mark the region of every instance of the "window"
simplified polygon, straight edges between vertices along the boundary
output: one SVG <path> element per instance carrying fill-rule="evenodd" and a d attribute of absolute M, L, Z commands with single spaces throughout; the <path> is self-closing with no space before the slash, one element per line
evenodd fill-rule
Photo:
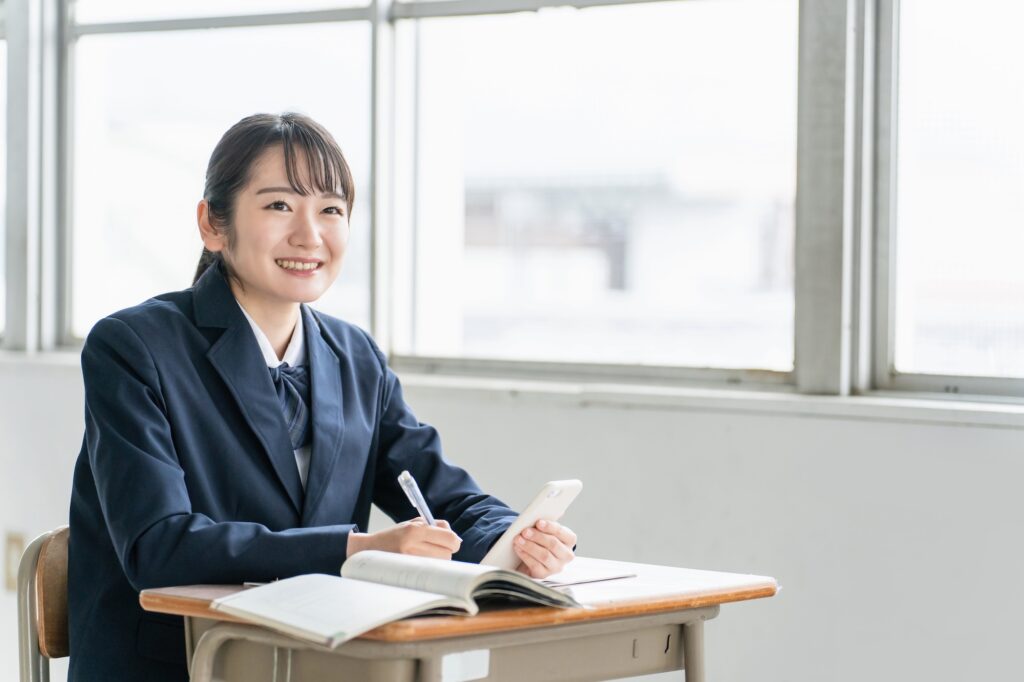
<path fill-rule="evenodd" d="M 242 2 L 235 0 L 177 0 L 173 2 L 139 2 L 135 0 L 75 0 L 75 20 L 84 23 L 172 19 L 183 19 L 229 15 L 292 12 L 327 9 L 364 4 L 355 0 L 249 0 Z"/>
<path fill-rule="evenodd" d="M 397 139 L 407 141 L 397 168 L 415 168 L 399 200 L 398 226 L 415 226 L 401 243 L 411 245 L 395 277 L 413 273 L 397 290 L 409 299 L 396 327 L 396 350 L 411 355 L 654 365 L 793 370 L 793 237 L 796 145 L 797 0 L 736 0 L 714 2 L 673 2 L 408 21 L 398 25 L 399 115 L 412 111 Z"/>
<path fill-rule="evenodd" d="M 211 30 L 83 35 L 76 44 L 73 120 L 74 199 L 71 226 L 71 334 L 82 339 L 98 318 L 151 296 L 190 285 L 201 248 L 195 217 L 196 204 L 202 197 L 206 163 L 221 134 L 242 117 L 257 112 L 303 111 L 320 121 L 338 138 L 356 177 L 357 201 L 353 211 L 351 244 L 340 281 L 317 306 L 366 326 L 369 306 L 368 244 L 370 31 L 368 21 Z"/>
<path fill-rule="evenodd" d="M 895 318 L 893 366 L 895 373 L 1024 378 L 1024 231 L 1024 78 L 1016 65 L 1024 63 L 1024 48 L 1015 31 L 1024 21 L 1024 6 L 995 0 L 978 0 L 965 13 L 963 3 L 950 0 L 901 0 L 899 8 L 895 235 Z"/>
<path fill-rule="evenodd" d="M 0 336 L 2 336 L 6 326 L 6 237 L 4 229 L 6 222 L 6 194 L 7 144 L 5 143 L 0 150 Z M 6 140 L 7 128 L 6 124 L 7 104 L 6 100 L 7 58 L 7 44 L 5 39 L 0 39 L 0 139 Z M 3 5 L 0 1 L 0 19 L 2 19 Z M 0 35 L 2 35 L 2 22 L 0 22 Z"/>
<path fill-rule="evenodd" d="M 190 283 L 201 246 L 194 220 L 209 154 L 226 128 L 252 112 L 299 110 L 321 121 L 340 139 L 358 184 L 352 238 L 340 281 L 316 307 L 369 327 L 402 370 L 502 373 L 517 376 L 791 386 L 801 392 L 840 393 L 889 389 L 1024 397 L 1024 224 L 1024 81 L 1013 66 L 1024 61 L 1024 49 L 1012 29 L 1024 22 L 1024 5 L 978 0 L 967 13 L 955 0 L 889 0 L 823 4 L 806 0 L 578 0 L 574 9 L 552 0 L 449 0 L 394 2 L 382 20 L 361 0 L 191 0 L 139 3 L 132 0 L 77 0 L 4 26 L 0 0 L 0 31 L 27 31 L 26 40 L 0 44 L 0 74 L 9 64 L 42 65 L 26 73 L 26 96 L 10 97 L 0 82 L 0 128 L 30 129 L 28 155 L 1 159 L 18 145 L 0 145 L 0 205 L 27 206 L 30 224 L 8 225 L 0 246 L 0 331 L 11 349 L 75 345 L 102 315 Z M 24 272 L 7 272 L 3 251 L 9 238 L 25 244 Z"/>

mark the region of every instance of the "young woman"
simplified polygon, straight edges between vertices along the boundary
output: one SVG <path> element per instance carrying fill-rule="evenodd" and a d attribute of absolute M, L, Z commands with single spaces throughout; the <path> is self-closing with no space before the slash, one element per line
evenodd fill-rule
<path fill-rule="evenodd" d="M 338 277 L 348 242 L 354 187 L 348 166 L 329 132 L 302 115 L 246 117 L 227 132 L 212 153 L 197 216 L 204 249 L 192 288 L 156 297 L 99 321 L 89 334 L 81 357 L 85 387 L 85 437 L 75 471 L 69 519 L 70 680 L 187 680 L 181 619 L 144 613 L 138 605 L 138 590 L 171 585 L 265 581 L 313 572 L 337 574 L 346 557 L 368 548 L 478 562 L 517 514 L 497 499 L 483 493 L 470 476 L 443 457 L 437 431 L 418 421 L 404 401 L 399 381 L 365 331 L 302 305 L 317 300 Z M 573 557 L 574 533 L 550 522 L 523 532 L 515 544 L 522 570 L 539 578 L 559 570 Z M 396 481 L 404 468 L 414 475 L 440 525 L 432 528 L 418 519 Z M 364 533 L 373 502 L 400 524 L 376 533 Z"/>

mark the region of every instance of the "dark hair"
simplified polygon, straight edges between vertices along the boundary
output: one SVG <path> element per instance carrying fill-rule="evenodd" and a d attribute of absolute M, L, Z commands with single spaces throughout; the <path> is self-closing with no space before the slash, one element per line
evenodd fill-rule
<path fill-rule="evenodd" d="M 340 191 L 347 203 L 347 213 L 351 215 L 355 190 L 351 172 L 338 144 L 325 128 L 305 115 L 288 112 L 280 114 L 256 114 L 242 119 L 224 134 L 213 151 L 207 168 L 203 198 L 207 201 L 211 225 L 227 234 L 229 246 L 233 239 L 232 223 L 238 194 L 249 182 L 253 165 L 268 148 L 279 144 L 283 146 L 287 178 L 292 189 L 299 194 L 308 195 L 314 191 L 325 192 Z M 193 285 L 209 267 L 216 263 L 224 265 L 221 252 L 211 252 L 204 247 L 193 279 Z M 302 184 L 303 175 L 296 166 L 305 157 L 305 176 L 313 187 Z"/>

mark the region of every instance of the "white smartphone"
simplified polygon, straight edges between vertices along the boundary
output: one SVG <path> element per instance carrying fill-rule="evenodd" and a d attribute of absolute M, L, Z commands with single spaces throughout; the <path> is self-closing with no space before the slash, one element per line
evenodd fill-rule
<path fill-rule="evenodd" d="M 582 489 L 582 483 L 579 479 L 548 482 L 533 500 L 498 540 L 480 563 L 510 570 L 514 570 L 521 563 L 513 548 L 513 542 L 520 532 L 535 525 L 539 520 L 558 521 Z"/>

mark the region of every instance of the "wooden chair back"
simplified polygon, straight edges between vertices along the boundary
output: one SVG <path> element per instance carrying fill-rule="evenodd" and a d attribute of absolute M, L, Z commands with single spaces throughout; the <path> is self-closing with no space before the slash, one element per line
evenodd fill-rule
<path fill-rule="evenodd" d="M 35 572 L 36 612 L 36 623 L 40 653 L 48 658 L 61 658 L 69 655 L 68 633 L 68 607 L 67 592 L 69 528 L 65 526 L 52 531 L 42 544 Z"/>

